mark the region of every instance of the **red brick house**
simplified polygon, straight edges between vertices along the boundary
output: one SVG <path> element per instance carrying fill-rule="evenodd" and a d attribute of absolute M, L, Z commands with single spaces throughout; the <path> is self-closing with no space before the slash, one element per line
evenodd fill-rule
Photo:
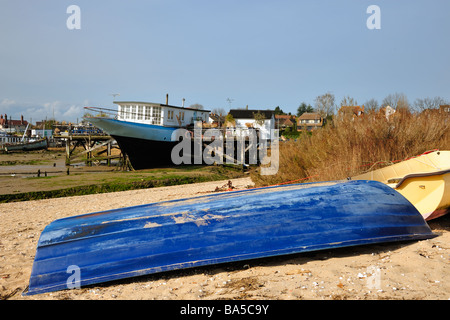
<path fill-rule="evenodd" d="M 10 129 L 14 129 L 19 132 L 25 130 L 28 124 L 28 122 L 27 121 L 23 119 L 23 115 L 22 115 L 20 120 L 13 120 L 9 118 L 9 120 L 7 114 L 2 115 L 0 115 L 0 129 L 4 129 L 8 128 Z"/>

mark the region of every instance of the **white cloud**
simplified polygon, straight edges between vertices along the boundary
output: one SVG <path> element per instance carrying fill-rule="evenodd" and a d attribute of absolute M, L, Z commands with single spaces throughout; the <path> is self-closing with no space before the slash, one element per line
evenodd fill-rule
<path fill-rule="evenodd" d="M 0 106 L 1 108 L 5 107 L 9 107 L 15 104 L 16 102 L 13 100 L 6 98 L 4 99 L 0 102 Z"/>
<path fill-rule="evenodd" d="M 0 114 L 7 114 L 10 119 L 19 119 L 23 115 L 24 119 L 34 122 L 54 118 L 59 121 L 64 121 L 75 122 L 82 119 L 81 118 L 84 113 L 84 108 L 89 102 L 84 100 L 82 104 L 65 103 L 61 101 L 57 101 L 41 103 L 18 102 L 11 99 L 5 98 L 0 101 Z"/>

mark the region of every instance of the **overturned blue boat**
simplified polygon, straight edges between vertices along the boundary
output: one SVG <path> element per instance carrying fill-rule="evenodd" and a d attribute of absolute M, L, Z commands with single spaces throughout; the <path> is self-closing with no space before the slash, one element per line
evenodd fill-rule
<path fill-rule="evenodd" d="M 108 281 L 178 269 L 325 249 L 386 242 L 425 239 L 435 237 L 419 212 L 398 192 L 382 183 L 374 181 L 346 181 L 321 183 L 288 185 L 245 190 L 156 203 L 88 214 L 57 220 L 48 225 L 41 234 L 30 279 L 28 295 L 72 288 L 76 279 L 75 287 L 100 283 Z M 76 278 L 74 270 L 79 270 Z"/>

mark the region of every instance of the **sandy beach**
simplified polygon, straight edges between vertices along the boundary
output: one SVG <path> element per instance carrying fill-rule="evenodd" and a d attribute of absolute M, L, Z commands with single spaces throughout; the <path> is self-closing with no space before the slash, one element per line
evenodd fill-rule
<path fill-rule="evenodd" d="M 96 285 L 79 289 L 67 290 L 31 296 L 22 296 L 22 292 L 27 288 L 38 239 L 45 226 L 56 219 L 103 210 L 207 194 L 224 185 L 228 181 L 216 181 L 182 186 L 175 186 L 82 196 L 0 204 L 0 299 L 23 300 L 65 300 L 69 299 L 86 300 L 101 300 L 128 299 L 132 300 L 239 299 L 251 300 L 256 299 L 291 300 L 305 299 L 322 300 L 361 299 L 416 299 L 425 300 L 434 299 L 445 300 L 450 299 L 450 254 L 450 215 L 429 222 L 430 227 L 438 236 L 429 240 L 373 245 L 322 251 L 249 261 L 157 274 Z M 250 178 L 232 179 L 232 185 L 241 190 L 252 184 Z"/>

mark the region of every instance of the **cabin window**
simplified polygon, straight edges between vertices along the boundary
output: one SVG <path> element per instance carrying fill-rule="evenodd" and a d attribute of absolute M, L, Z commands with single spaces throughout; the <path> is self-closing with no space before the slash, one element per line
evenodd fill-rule
<path fill-rule="evenodd" d="M 133 120 L 136 118 L 136 110 L 135 106 L 131 105 L 130 108 L 130 112 L 129 117 L 132 121 Z"/>
<path fill-rule="evenodd" d="M 145 108 L 141 105 L 138 105 L 137 108 L 137 120 L 142 120 L 143 118 L 143 108 Z"/>
<path fill-rule="evenodd" d="M 161 123 L 161 107 L 157 107 L 153 106 L 152 109 L 152 124 L 160 125 Z"/>
<path fill-rule="evenodd" d="M 151 120 L 151 106 L 146 106 L 145 109 L 145 120 Z"/>
<path fill-rule="evenodd" d="M 124 108 L 124 116 L 123 114 L 124 119 L 129 119 L 130 117 L 130 110 L 131 106 L 127 105 L 125 105 Z"/>
<path fill-rule="evenodd" d="M 168 110 L 168 120 L 173 120 L 173 114 L 174 114 L 172 110 Z"/>
<path fill-rule="evenodd" d="M 123 106 L 119 105 L 118 110 L 118 115 L 119 119 L 123 119 L 124 117 Z"/>
<path fill-rule="evenodd" d="M 184 121 L 184 112 L 181 112 L 181 120 Z"/>

